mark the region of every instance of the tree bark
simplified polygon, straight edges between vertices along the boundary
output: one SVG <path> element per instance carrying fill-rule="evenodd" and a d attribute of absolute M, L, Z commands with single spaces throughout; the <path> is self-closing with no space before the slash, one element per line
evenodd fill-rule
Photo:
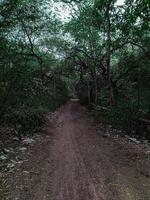
<path fill-rule="evenodd" d="M 90 106 L 91 102 L 91 90 L 89 80 L 87 82 L 87 88 L 88 92 L 87 90 L 88 94 L 88 103 Z"/>
<path fill-rule="evenodd" d="M 95 100 L 94 101 L 95 105 L 97 105 L 98 95 L 98 91 L 97 87 L 98 89 L 97 84 L 97 79 L 95 67 L 94 68 L 94 81 L 95 95 Z"/>
<path fill-rule="evenodd" d="M 110 101 L 112 105 L 115 105 L 116 103 L 114 95 L 113 87 L 111 82 L 110 71 L 111 55 L 111 29 L 110 14 L 110 2 L 108 2 L 106 10 L 107 27 L 107 78 L 109 91 Z"/>

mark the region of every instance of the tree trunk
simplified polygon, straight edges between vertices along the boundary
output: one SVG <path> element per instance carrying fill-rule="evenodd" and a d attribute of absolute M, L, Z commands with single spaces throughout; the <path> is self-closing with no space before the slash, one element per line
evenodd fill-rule
<path fill-rule="evenodd" d="M 111 55 L 111 29 L 110 14 L 110 3 L 108 3 L 106 11 L 107 23 L 107 78 L 109 91 L 110 101 L 112 105 L 115 105 L 116 103 L 114 95 L 113 87 L 111 81 L 110 75 L 110 71 Z"/>
<path fill-rule="evenodd" d="M 94 66 L 94 80 L 95 94 L 95 100 L 94 101 L 95 105 L 97 105 L 98 95 L 97 82 L 97 78 L 95 68 Z"/>
<path fill-rule="evenodd" d="M 87 88 L 88 92 L 87 90 L 88 94 L 88 103 L 90 106 L 91 102 L 91 90 L 89 82 L 89 79 L 87 82 Z"/>

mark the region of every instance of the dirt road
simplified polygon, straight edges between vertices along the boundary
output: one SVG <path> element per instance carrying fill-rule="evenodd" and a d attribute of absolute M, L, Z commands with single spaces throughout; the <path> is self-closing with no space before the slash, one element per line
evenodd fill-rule
<path fill-rule="evenodd" d="M 150 200 L 150 178 L 143 173 L 142 172 L 143 168 L 147 169 L 147 164 L 144 160 L 146 155 L 138 145 L 132 144 L 116 138 L 106 137 L 103 136 L 104 132 L 98 132 L 87 113 L 86 109 L 80 106 L 78 101 L 72 100 L 67 103 L 62 110 L 58 112 L 57 117 L 53 123 L 53 129 L 51 124 L 48 125 L 47 132 L 42 138 L 42 140 L 28 149 L 29 155 L 25 157 L 28 161 L 23 163 L 14 175 L 10 174 L 12 183 L 11 188 L 11 192 L 10 197 L 5 199 L 20 200 Z"/>

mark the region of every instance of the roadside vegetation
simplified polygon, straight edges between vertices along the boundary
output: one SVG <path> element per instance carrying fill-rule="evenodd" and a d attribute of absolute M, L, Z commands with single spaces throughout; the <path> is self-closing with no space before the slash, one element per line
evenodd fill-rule
<path fill-rule="evenodd" d="M 149 13 L 150 5 L 147 0 L 143 1 L 135 0 L 133 1 L 127 0 L 119 4 L 120 1 L 105 1 L 101 0 L 91 1 L 87 0 L 85 1 L 68 1 L 68 4 L 75 8 L 74 10 L 72 19 L 65 25 L 65 31 L 73 37 L 74 44 L 68 53 L 67 61 L 69 66 L 74 66 L 74 70 L 79 75 L 79 80 L 76 86 L 77 93 L 82 103 L 88 105 L 93 109 L 95 114 L 98 119 L 122 130 L 129 134 L 150 139 L 150 59 L 150 34 Z"/>
<path fill-rule="evenodd" d="M 20 140 L 24 137 L 32 135 L 39 131 L 44 122 L 45 115 L 49 112 L 54 110 L 65 102 L 68 95 L 66 85 L 60 76 L 60 72 L 57 68 L 60 62 L 55 56 L 55 48 L 54 41 L 59 35 L 61 23 L 48 7 L 48 2 L 44 1 L 25 1 L 8 0 L 0 2 L 1 6 L 0 29 L 1 33 L 0 37 L 1 41 L 0 55 L 1 59 L 0 64 L 0 136 L 0 148 L 5 152 L 4 148 L 14 140 Z"/>
<path fill-rule="evenodd" d="M 53 1 L 49 0 L 19 0 L 2 0 L 0 3 L 1 7 L 0 28 L 0 38 L 1 42 L 0 55 L 1 58 L 0 65 L 0 147 L 4 151 L 6 144 L 11 142 L 16 136 L 19 140 L 28 135 L 32 135 L 39 130 L 44 121 L 44 117 L 48 112 L 53 111 L 67 100 L 69 96 L 79 96 L 81 102 L 93 109 L 97 118 L 105 123 L 111 124 L 115 127 L 125 130 L 129 134 L 133 134 L 150 139 L 150 62 L 149 64 L 150 52 L 149 11 L 150 5 L 148 0 L 141 1 L 137 0 L 132 1 L 125 0 L 124 4 L 120 5 L 114 0 L 86 0 L 82 1 L 72 0 Z M 62 21 L 60 9 L 55 9 L 57 4 L 66 9 L 71 17 Z"/>

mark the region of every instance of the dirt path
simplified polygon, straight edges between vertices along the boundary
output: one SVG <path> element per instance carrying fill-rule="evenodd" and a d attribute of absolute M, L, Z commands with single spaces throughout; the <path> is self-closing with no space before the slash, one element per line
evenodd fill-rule
<path fill-rule="evenodd" d="M 150 178 L 143 173 L 142 175 L 143 166 L 147 171 L 147 162 L 144 162 L 146 154 L 141 151 L 140 147 L 117 139 L 118 138 L 107 138 L 103 137 L 103 133 L 97 133 L 97 129 L 93 125 L 85 109 L 79 105 L 78 101 L 69 101 L 59 113 L 59 115 L 53 127 L 49 125 L 47 134 L 45 134 L 40 142 L 29 149 L 30 154 L 23 158 L 28 160 L 28 162 L 24 162 L 14 174 L 10 174 L 9 183 L 11 179 L 11 184 L 11 193 L 9 197 L 3 199 L 22 200 L 150 200 Z"/>

